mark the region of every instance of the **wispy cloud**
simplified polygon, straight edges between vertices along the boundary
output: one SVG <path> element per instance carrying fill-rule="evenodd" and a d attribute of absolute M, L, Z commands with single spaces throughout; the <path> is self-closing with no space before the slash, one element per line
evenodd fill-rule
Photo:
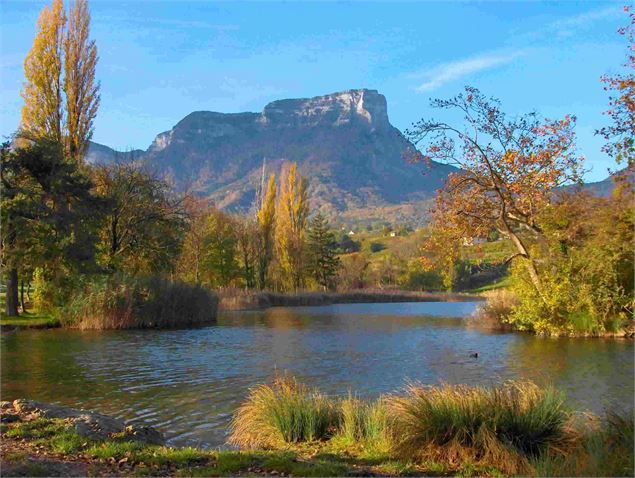
<path fill-rule="evenodd" d="M 418 92 L 423 92 L 433 90 L 445 84 L 468 76 L 478 72 L 495 68 L 510 63 L 519 57 L 525 54 L 525 50 L 519 50 L 509 53 L 487 53 L 460 60 L 444 63 L 416 75 L 426 80 L 414 89 Z"/>

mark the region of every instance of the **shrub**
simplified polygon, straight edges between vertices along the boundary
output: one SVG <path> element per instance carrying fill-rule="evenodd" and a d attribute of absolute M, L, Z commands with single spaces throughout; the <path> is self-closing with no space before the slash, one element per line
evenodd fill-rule
<path fill-rule="evenodd" d="M 379 242 L 371 242 L 369 247 L 371 252 L 374 253 L 380 252 L 381 251 L 385 249 L 385 245 L 383 243 Z"/>
<path fill-rule="evenodd" d="M 483 294 L 488 298 L 485 302 L 478 306 L 476 313 L 474 317 L 479 326 L 495 330 L 508 330 L 514 328 L 510 323 L 510 317 L 514 308 L 518 303 L 518 299 L 512 292 L 503 289 L 501 290 L 493 290 Z"/>
<path fill-rule="evenodd" d="M 325 439 L 332 435 L 339 423 L 339 414 L 333 402 L 317 391 L 309 389 L 292 378 L 277 377 L 272 385 L 260 385 L 251 390 L 245 403 L 239 407 L 234 415 L 231 425 L 230 443 L 245 448 L 277 448 L 289 443 L 306 442 Z"/>
<path fill-rule="evenodd" d="M 203 287 L 168 281 L 157 277 L 137 278 L 116 275 L 110 276 L 93 277 L 85 280 L 75 291 L 74 297 L 60 311 L 61 319 L 69 325 L 83 329 L 169 328 L 203 325 L 213 322 L 216 318 L 218 303 L 216 295 Z"/>
<path fill-rule="evenodd" d="M 510 383 L 490 389 L 475 387 L 445 385 L 428 387 L 411 385 L 403 397 L 395 396 L 389 399 L 389 406 L 394 418 L 395 451 L 399 456 L 448 462 L 452 467 L 468 463 L 495 466 L 510 474 L 529 470 L 528 455 L 541 453 L 549 447 L 565 439 L 569 415 L 563 406 L 563 397 L 551 389 L 541 389 L 530 383 Z"/>

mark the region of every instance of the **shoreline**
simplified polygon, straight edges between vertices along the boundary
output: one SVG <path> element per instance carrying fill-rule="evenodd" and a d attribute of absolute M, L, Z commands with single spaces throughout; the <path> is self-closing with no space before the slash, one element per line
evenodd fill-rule
<path fill-rule="evenodd" d="M 342 292 L 315 292 L 281 293 L 268 291 L 232 290 L 219 291 L 219 312 L 265 310 L 271 307 L 290 307 L 317 306 L 339 304 L 370 303 L 440 302 L 459 302 L 482 301 L 486 299 L 482 296 L 477 294 L 442 292 L 422 292 L 399 290 L 362 290 Z"/>

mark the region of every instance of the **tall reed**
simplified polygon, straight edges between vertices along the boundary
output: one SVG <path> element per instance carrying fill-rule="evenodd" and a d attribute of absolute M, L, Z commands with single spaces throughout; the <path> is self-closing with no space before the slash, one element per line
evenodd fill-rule
<path fill-rule="evenodd" d="M 95 277 L 79 286 L 74 292 L 74 296 L 58 313 L 65 325 L 82 329 L 170 328 L 205 325 L 215 321 L 218 307 L 218 299 L 214 293 L 200 286 L 170 281 L 157 277 L 130 277 L 119 275 Z"/>

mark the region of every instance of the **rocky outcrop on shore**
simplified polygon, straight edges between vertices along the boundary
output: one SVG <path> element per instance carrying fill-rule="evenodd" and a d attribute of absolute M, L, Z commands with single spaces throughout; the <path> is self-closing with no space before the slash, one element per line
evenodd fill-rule
<path fill-rule="evenodd" d="M 165 440 L 162 434 L 152 427 L 128 423 L 120 419 L 93 411 L 73 408 L 24 399 L 17 399 L 12 402 L 6 401 L 0 402 L 0 421 L 4 423 L 19 421 L 27 421 L 39 418 L 58 419 L 66 420 L 73 424 L 77 434 L 92 440 L 104 440 L 114 438 L 120 438 L 130 441 L 136 441 L 147 444 L 163 445 Z"/>

